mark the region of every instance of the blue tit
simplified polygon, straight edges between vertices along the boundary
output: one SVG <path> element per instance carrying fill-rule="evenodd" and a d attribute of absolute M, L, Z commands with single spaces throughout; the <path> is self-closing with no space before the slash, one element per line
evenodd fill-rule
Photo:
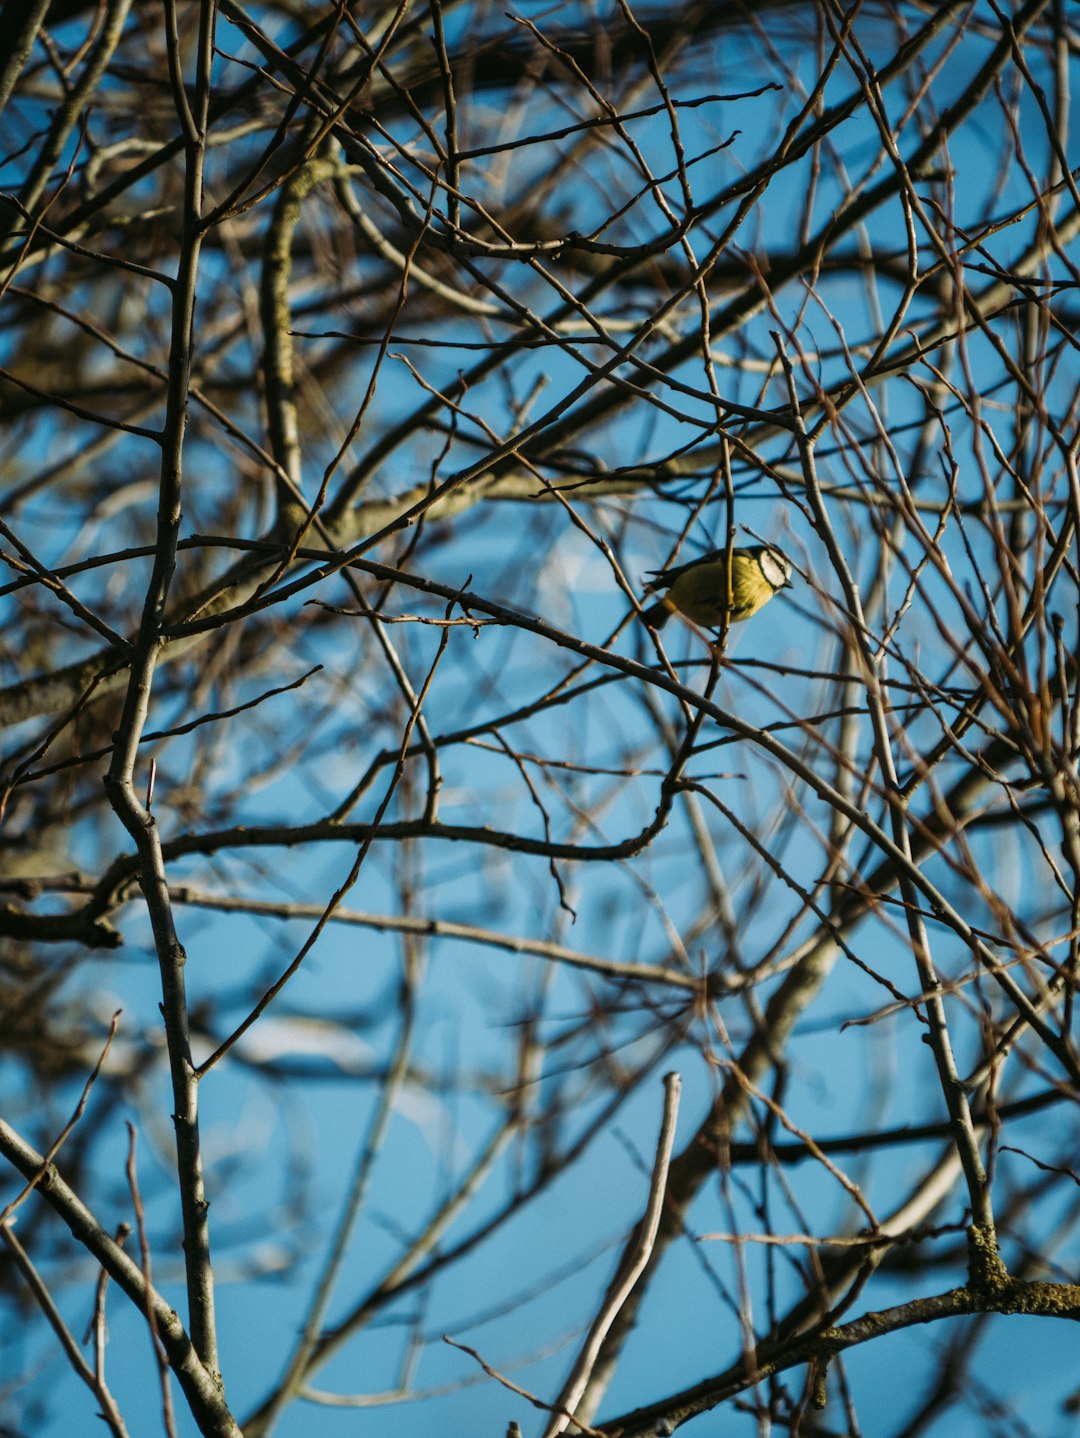
<path fill-rule="evenodd" d="M 727 598 L 727 555 L 724 549 L 715 549 L 686 564 L 662 571 L 651 572 L 654 576 L 647 586 L 648 592 L 667 591 L 661 599 L 642 612 L 646 623 L 659 630 L 672 612 L 677 612 L 704 629 L 723 628 Z M 732 548 L 730 556 L 730 581 L 731 607 L 727 617 L 728 624 L 744 621 L 761 609 L 780 589 L 792 587 L 792 564 L 777 546 L 758 546 Z"/>

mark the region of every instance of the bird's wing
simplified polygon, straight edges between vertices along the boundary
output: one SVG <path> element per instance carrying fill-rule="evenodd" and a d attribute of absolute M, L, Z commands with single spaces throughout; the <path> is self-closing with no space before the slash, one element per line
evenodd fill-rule
<path fill-rule="evenodd" d="M 649 581 L 646 587 L 650 590 L 660 590 L 669 588 L 680 576 L 700 565 L 723 559 L 725 551 L 713 549 L 684 564 L 658 571 L 646 571 Z"/>

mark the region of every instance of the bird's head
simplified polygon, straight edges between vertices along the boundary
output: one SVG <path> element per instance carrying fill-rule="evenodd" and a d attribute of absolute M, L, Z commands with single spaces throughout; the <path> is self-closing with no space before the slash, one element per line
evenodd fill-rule
<path fill-rule="evenodd" d="M 761 572 L 766 581 L 774 591 L 792 587 L 792 563 L 782 551 L 774 546 L 757 546 L 754 551 Z"/>

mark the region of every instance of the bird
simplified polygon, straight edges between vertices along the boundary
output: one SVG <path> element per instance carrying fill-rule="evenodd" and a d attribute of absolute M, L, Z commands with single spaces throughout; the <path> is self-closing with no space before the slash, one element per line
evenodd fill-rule
<path fill-rule="evenodd" d="M 792 587 L 792 564 L 784 552 L 774 545 L 757 545 L 749 547 L 735 547 L 730 552 L 730 582 L 731 608 L 727 607 L 728 585 L 727 550 L 714 549 L 683 565 L 650 573 L 652 577 L 646 587 L 648 592 L 667 591 L 660 600 L 643 611 L 644 622 L 659 630 L 674 611 L 704 628 L 719 628 L 728 623 L 742 622 L 757 612 L 781 589 Z"/>

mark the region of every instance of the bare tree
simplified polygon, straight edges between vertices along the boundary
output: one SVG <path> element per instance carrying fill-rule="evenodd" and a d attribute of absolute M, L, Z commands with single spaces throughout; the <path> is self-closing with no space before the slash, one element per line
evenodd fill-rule
<path fill-rule="evenodd" d="M 0 950 L 5 1246 L 6 1432 L 76 1431 L 96 1412 L 112 1433 L 430 1432 L 663 1435 L 724 1404 L 726 1432 L 1042 1432 L 1077 1384 L 1061 1319 L 1079 1318 L 1076 993 L 1080 924 L 1076 258 L 1080 203 L 1068 147 L 1080 29 L 1066 0 L 703 3 L 502 8 L 478 0 L 390 6 L 25 0 L 0 17 L 2 580 Z M 643 572 L 759 542 L 783 546 L 796 583 L 744 625 L 643 622 Z"/>

